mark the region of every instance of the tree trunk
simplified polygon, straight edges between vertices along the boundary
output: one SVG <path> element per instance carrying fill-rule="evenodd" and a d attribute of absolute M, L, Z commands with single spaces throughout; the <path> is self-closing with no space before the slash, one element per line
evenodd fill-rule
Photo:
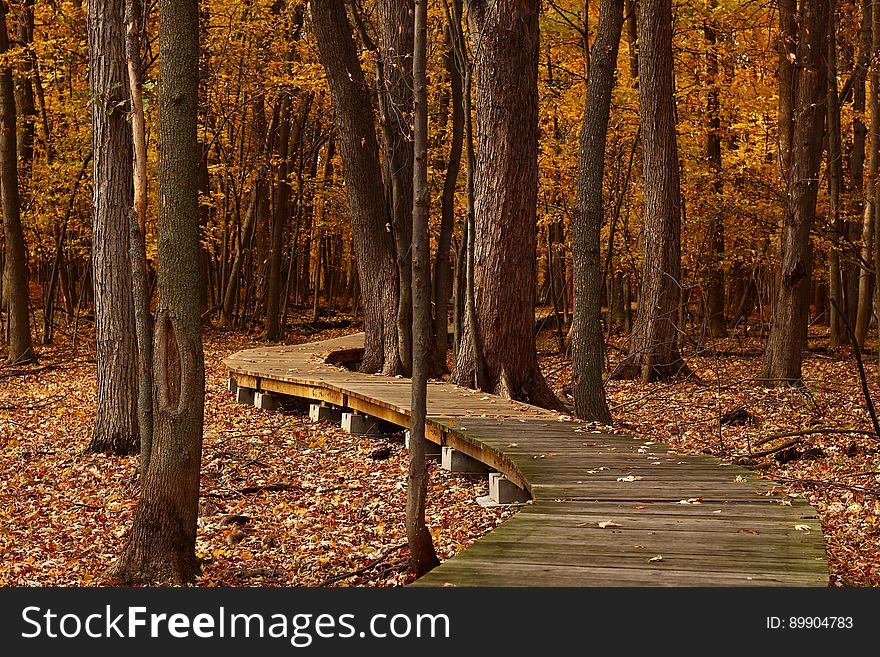
<path fill-rule="evenodd" d="M 643 275 L 638 305 L 638 315 L 632 332 L 629 352 L 616 375 L 621 378 L 640 378 L 645 382 L 690 374 L 690 370 L 678 352 L 678 315 L 681 296 L 680 279 L 680 233 L 681 211 L 680 174 L 675 122 L 672 41 L 672 20 L 670 0 L 641 0 L 639 19 L 639 81 L 640 121 L 643 133 L 645 208 Z"/>
<path fill-rule="evenodd" d="M 872 0 L 862 0 L 861 5 L 862 14 L 857 69 L 855 73 L 853 89 L 853 112 L 852 145 L 849 164 L 851 197 L 849 217 L 863 217 L 866 205 L 864 195 L 864 172 L 867 128 L 862 118 L 866 108 L 866 79 L 870 62 L 872 42 Z M 850 326 L 855 326 L 857 321 L 858 291 L 862 268 L 857 262 L 851 262 L 846 268 L 845 283 L 846 312 Z M 850 219 L 846 223 L 847 236 L 852 243 L 858 243 L 862 230 L 862 222 Z"/>
<path fill-rule="evenodd" d="M 704 27 L 704 36 L 707 42 L 707 51 L 706 60 L 709 85 L 707 100 L 707 112 L 709 127 L 706 144 L 706 156 L 712 171 L 714 179 L 712 185 L 715 196 L 713 206 L 716 210 L 709 224 L 709 271 L 707 291 L 707 326 L 709 335 L 713 337 L 724 337 L 727 332 L 725 313 L 725 280 L 724 269 L 725 245 L 724 219 L 722 199 L 723 192 L 722 175 L 722 167 L 720 106 L 718 54 L 715 49 L 717 38 L 714 21 L 709 20 Z M 718 7 L 716 0 L 711 0 L 710 8 Z"/>
<path fill-rule="evenodd" d="M 604 351 L 601 308 L 602 266 L 600 254 L 601 231 L 604 218 L 603 187 L 606 138 L 618 51 L 624 17 L 622 0 L 603 0 L 600 6 L 599 25 L 592 53 L 588 79 L 586 105 L 580 139 L 580 161 L 575 212 L 571 228 L 574 286 L 574 311 L 570 335 L 573 367 L 572 386 L 576 413 L 579 418 L 609 424 L 611 420 L 604 391 L 603 373 Z"/>
<path fill-rule="evenodd" d="M 412 273 L 413 143 L 410 114 L 413 101 L 412 59 L 413 55 L 413 0 L 383 0 L 378 3 L 379 56 L 382 61 L 382 87 L 379 91 L 385 100 L 381 105 L 385 114 L 380 117 L 383 128 L 385 157 L 390 166 L 391 189 L 390 194 L 391 223 L 399 278 L 398 338 L 400 359 L 405 372 L 411 371 L 412 351 Z"/>
<path fill-rule="evenodd" d="M 290 96 L 285 93 L 282 100 L 278 150 L 279 168 L 275 188 L 269 261 L 268 283 L 265 328 L 263 337 L 269 341 L 279 341 L 282 337 L 282 327 L 280 319 L 280 305 L 283 248 L 285 243 L 284 234 L 288 216 L 289 185 L 288 180 L 290 157 L 289 148 L 292 117 Z"/>
<path fill-rule="evenodd" d="M 153 430 L 153 377 L 152 364 L 153 318 L 151 314 L 146 255 L 147 167 L 147 148 L 141 60 L 140 36 L 143 25 L 143 8 L 140 0 L 125 0 L 126 53 L 129 85 L 132 106 L 131 123 L 132 127 L 134 202 L 129 219 L 129 259 L 132 275 L 133 304 L 137 344 L 137 368 L 138 390 L 137 401 L 142 477 L 148 468 L 151 454 Z"/>
<path fill-rule="evenodd" d="M 127 110 L 130 99 L 126 51 L 125 0 L 91 0 L 89 4 L 89 61 L 92 101 L 93 195 L 94 208 L 92 260 L 95 295 L 97 378 L 97 404 L 94 431 L 87 451 L 127 454 L 139 451 L 137 347 L 131 265 L 129 258 L 129 214 L 133 206 L 132 154 L 132 133 Z"/>
<path fill-rule="evenodd" d="M 372 106 L 342 0 L 312 0 L 312 19 L 321 58 L 331 90 L 336 117 L 339 150 L 344 164 L 344 179 L 351 212 L 352 243 L 357 259 L 364 311 L 365 351 L 361 369 L 366 372 L 381 372 L 391 375 L 402 372 L 397 333 L 399 286 L 390 222 L 383 197 L 382 179 Z"/>
<path fill-rule="evenodd" d="M 843 171 L 842 166 L 840 109 L 837 82 L 837 48 L 836 37 L 837 23 L 835 7 L 837 0 L 830 0 L 830 19 L 828 23 L 827 50 L 827 113 L 828 164 L 827 169 L 829 206 L 830 240 L 831 244 L 828 255 L 829 293 L 831 299 L 829 321 L 831 346 L 836 347 L 843 345 L 846 338 L 843 321 L 837 309 L 844 308 L 840 259 L 840 238 L 844 230 L 844 224 L 840 209 L 841 187 L 843 183 Z"/>
<path fill-rule="evenodd" d="M 461 165 L 464 135 L 463 74 L 457 65 L 452 40 L 452 26 L 447 24 L 446 28 L 449 45 L 444 55 L 445 69 L 449 77 L 451 90 L 452 122 L 452 132 L 450 149 L 441 201 L 441 226 L 438 240 L 434 271 L 434 320 L 433 327 L 436 365 L 435 372 L 441 374 L 447 372 L 448 332 L 449 321 L 448 308 L 451 286 L 450 251 L 455 222 L 455 197 Z"/>
<path fill-rule="evenodd" d="M 33 348 L 30 323 L 30 306 L 28 284 L 27 252 L 21 223 L 17 157 L 16 116 L 14 86 L 11 67 L 7 64 L 0 71 L 0 186 L 2 190 L 2 210 L 5 241 L 4 282 L 4 295 L 9 319 L 9 342 L 6 363 L 19 365 L 35 362 L 36 358 Z M 5 55 L 9 50 L 9 43 L 6 18 L 7 10 L 5 4 L 0 3 L 0 55 Z"/>
<path fill-rule="evenodd" d="M 788 149 L 788 154 L 781 152 L 780 159 L 783 164 L 787 191 L 784 213 L 779 281 L 761 377 L 773 385 L 786 383 L 793 384 L 801 380 L 802 357 L 806 342 L 809 307 L 809 284 L 811 276 L 810 233 L 815 213 L 822 145 L 826 75 L 825 70 L 824 46 L 828 8 L 826 0 L 803 0 L 800 15 L 796 54 L 797 66 L 790 77 L 794 86 L 793 121 L 790 139 L 787 144 L 780 143 L 780 150 Z M 789 90 L 780 88 L 780 96 L 785 95 Z"/>
<path fill-rule="evenodd" d="M 200 247 L 198 225 L 198 165 L 201 153 L 197 138 L 198 48 L 199 21 L 197 0 L 160 0 L 158 140 L 159 163 L 158 248 L 158 293 L 154 359 L 156 415 L 152 454 L 128 539 L 121 557 L 109 574 L 125 584 L 159 582 L 182 584 L 194 581 L 200 569 L 195 550 L 205 393 L 204 364 L 198 303 L 200 288 L 198 261 Z"/>
<path fill-rule="evenodd" d="M 477 166 L 475 178 L 476 201 L 474 227 L 474 289 L 479 343 L 485 363 L 485 389 L 503 396 L 551 408 L 565 409 L 543 378 L 538 365 L 534 338 L 536 273 L 536 209 L 537 203 L 538 107 L 537 78 L 539 47 L 538 19 L 540 7 L 538 0 L 472 0 L 468 9 L 474 37 L 478 79 L 477 102 Z M 469 321 L 451 380 L 465 386 L 473 385 L 479 360 L 471 339 L 473 328 Z"/>
<path fill-rule="evenodd" d="M 430 191 L 428 184 L 428 119 L 426 67 L 427 51 L 427 0 L 416 0 L 414 20 L 415 26 L 413 68 L 414 166 L 413 170 L 412 247 L 412 331 L 413 339 L 412 414 L 406 509 L 406 528 L 410 554 L 410 568 L 417 576 L 421 576 L 440 564 L 433 546 L 431 535 L 425 523 L 425 514 L 428 479 L 425 456 L 425 429 L 428 377 L 432 368 L 432 352 L 429 219 Z"/>
<path fill-rule="evenodd" d="M 871 118 L 870 129 L 871 133 L 869 163 L 869 174 L 865 192 L 866 201 L 863 217 L 861 257 L 863 264 L 859 281 L 857 317 L 854 332 L 858 344 L 863 348 L 874 311 L 873 304 L 875 294 L 873 289 L 877 279 L 876 272 L 870 272 L 866 264 L 874 263 L 875 243 L 877 239 L 876 229 L 878 212 L 876 202 L 878 187 L 876 178 L 880 167 L 880 88 L 880 76 L 877 59 L 880 54 L 880 6 L 875 0 L 872 4 L 872 53 L 870 71 L 870 91 L 869 106 Z"/>
<path fill-rule="evenodd" d="M 20 73 L 15 83 L 15 94 L 17 113 L 19 124 L 18 152 L 21 170 L 23 178 L 28 178 L 33 163 L 37 113 L 35 104 L 34 89 L 32 78 L 34 74 L 34 61 L 30 55 L 33 45 L 34 19 L 34 0 L 23 0 L 19 3 L 16 34 L 19 46 L 23 48 L 28 55 L 22 59 L 19 69 Z"/>

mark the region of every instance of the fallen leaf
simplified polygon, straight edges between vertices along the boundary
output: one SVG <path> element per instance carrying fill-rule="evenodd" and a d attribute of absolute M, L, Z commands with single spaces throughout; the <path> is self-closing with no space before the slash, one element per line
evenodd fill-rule
<path fill-rule="evenodd" d="M 608 528 L 621 527 L 621 525 L 612 520 L 597 523 L 599 527 L 603 529 Z"/>

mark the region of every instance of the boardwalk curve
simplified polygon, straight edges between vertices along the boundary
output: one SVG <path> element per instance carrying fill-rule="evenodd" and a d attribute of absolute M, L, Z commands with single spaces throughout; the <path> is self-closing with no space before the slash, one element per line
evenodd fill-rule
<path fill-rule="evenodd" d="M 821 528 L 815 510 L 801 498 L 791 498 L 772 482 L 756 478 L 751 471 L 708 456 L 678 455 L 662 444 L 621 435 L 594 432 L 588 425 L 540 408 L 438 382 L 428 384 L 428 439 L 462 452 L 490 466 L 530 493 L 533 500 L 494 530 L 416 582 L 415 586 L 827 586 L 829 573 Z M 402 427 L 409 427 L 410 380 L 362 374 L 344 369 L 333 363 L 358 359 L 363 343 L 363 333 L 334 339 L 293 346 L 256 348 L 237 353 L 223 360 L 238 388 L 305 398 L 374 416 Z"/>

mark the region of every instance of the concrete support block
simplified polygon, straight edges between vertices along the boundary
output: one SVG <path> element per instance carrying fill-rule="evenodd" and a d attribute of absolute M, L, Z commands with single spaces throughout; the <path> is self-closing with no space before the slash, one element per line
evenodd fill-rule
<path fill-rule="evenodd" d="M 425 452 L 426 458 L 438 461 L 441 461 L 441 446 L 426 439 L 424 440 L 425 446 Z M 404 446 L 408 451 L 410 448 L 411 433 L 407 429 L 404 434 Z"/>
<path fill-rule="evenodd" d="M 380 435 L 383 433 L 381 420 L 373 417 L 353 412 L 343 412 L 341 419 L 341 425 L 343 429 L 353 435 Z"/>
<path fill-rule="evenodd" d="M 527 502 L 530 498 L 527 492 L 517 486 L 502 474 L 498 472 L 493 472 L 489 474 L 489 498 L 494 502 L 501 505 Z"/>
<path fill-rule="evenodd" d="M 254 406 L 262 410 L 273 411 L 279 410 L 281 408 L 281 404 L 279 398 L 272 394 L 266 392 L 256 391 L 254 394 Z"/>
<path fill-rule="evenodd" d="M 342 418 L 342 409 L 321 403 L 314 403 L 310 405 L 309 415 L 312 422 L 331 421 L 329 422 L 340 423 Z"/>
<path fill-rule="evenodd" d="M 255 400 L 255 395 L 256 391 L 254 389 L 239 387 L 237 387 L 236 394 L 236 400 L 238 403 L 247 404 L 253 405 Z"/>
<path fill-rule="evenodd" d="M 453 448 L 447 446 L 443 446 L 441 456 L 441 467 L 452 472 L 479 474 L 484 474 L 492 470 L 489 466 Z"/>
<path fill-rule="evenodd" d="M 238 387 L 237 382 L 235 376 L 231 373 L 229 373 L 228 384 L 228 391 L 233 394 L 236 394 Z"/>

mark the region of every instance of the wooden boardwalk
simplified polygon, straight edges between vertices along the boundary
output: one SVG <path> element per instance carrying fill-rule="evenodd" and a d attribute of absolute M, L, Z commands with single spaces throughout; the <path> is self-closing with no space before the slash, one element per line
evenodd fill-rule
<path fill-rule="evenodd" d="M 428 391 L 428 437 L 432 441 L 455 448 L 499 471 L 531 494 L 533 500 L 490 533 L 416 582 L 416 586 L 828 586 L 828 568 L 821 529 L 815 510 L 801 498 L 790 498 L 771 482 L 757 479 L 752 472 L 711 457 L 676 454 L 660 443 L 598 432 L 581 422 L 540 408 L 443 383 L 431 382 Z M 240 352 L 223 361 L 239 387 L 315 400 L 375 416 L 403 427 L 409 426 L 410 380 L 349 372 L 332 363 L 357 358 L 362 346 L 362 333 L 326 341 L 286 347 L 258 348 Z"/>

